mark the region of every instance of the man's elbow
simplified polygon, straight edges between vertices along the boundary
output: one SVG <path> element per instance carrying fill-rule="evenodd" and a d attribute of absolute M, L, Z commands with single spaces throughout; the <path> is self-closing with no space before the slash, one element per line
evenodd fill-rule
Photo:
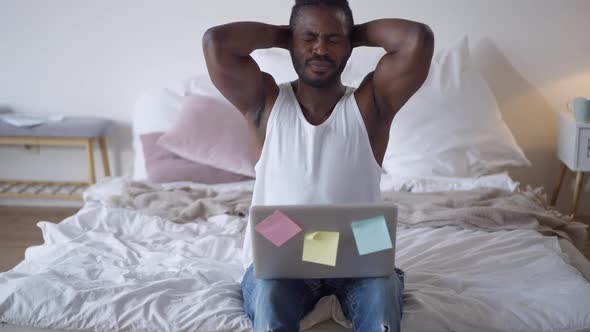
<path fill-rule="evenodd" d="M 426 78 L 430 68 L 434 50 L 434 34 L 428 25 L 421 23 L 417 23 L 413 30 L 413 37 L 408 48 L 409 55 L 413 60 L 413 62 L 422 74 L 424 81 Z"/>
<path fill-rule="evenodd" d="M 413 51 L 418 52 L 432 53 L 434 46 L 434 33 L 428 25 L 421 23 L 416 23 L 413 33 L 414 37 L 413 39 L 413 43 L 412 47 Z"/>
<path fill-rule="evenodd" d="M 428 25 L 418 22 L 414 28 L 412 42 L 410 42 L 409 55 L 412 59 L 413 67 L 416 71 L 415 74 L 420 76 L 420 80 L 421 82 L 425 81 L 428 75 L 430 68 L 434 51 L 434 34 Z"/>
<path fill-rule="evenodd" d="M 423 23 L 419 23 L 419 31 L 420 29 L 422 36 L 423 34 L 423 38 L 429 41 L 434 42 L 434 34 L 432 30 L 428 25 Z"/>
<path fill-rule="evenodd" d="M 210 52 L 215 50 L 219 48 L 223 45 L 224 37 L 225 34 L 220 26 L 216 26 L 208 29 L 204 34 L 202 40 L 202 44 L 203 48 L 206 52 Z"/>

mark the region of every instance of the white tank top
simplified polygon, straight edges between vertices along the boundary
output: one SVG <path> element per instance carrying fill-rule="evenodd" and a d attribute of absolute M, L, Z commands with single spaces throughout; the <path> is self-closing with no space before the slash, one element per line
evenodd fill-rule
<path fill-rule="evenodd" d="M 291 84 L 287 83 L 279 85 L 280 91 L 268 119 L 265 140 L 260 158 L 255 167 L 256 179 L 253 192 L 252 205 L 282 205 L 348 203 L 374 203 L 382 200 L 380 188 L 381 168 L 374 157 L 365 125 L 353 93 L 356 89 L 348 87 L 327 120 L 318 126 L 311 125 L 303 114 Z M 246 269 L 252 262 L 252 251 L 250 227 L 247 227 L 243 249 L 243 264 Z"/>

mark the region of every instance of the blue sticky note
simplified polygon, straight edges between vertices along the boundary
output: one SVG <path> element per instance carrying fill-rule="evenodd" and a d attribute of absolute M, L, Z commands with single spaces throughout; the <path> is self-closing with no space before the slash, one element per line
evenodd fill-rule
<path fill-rule="evenodd" d="M 371 218 L 352 222 L 351 226 L 355 239 L 359 253 L 359 256 L 392 248 L 392 244 L 384 215 Z"/>

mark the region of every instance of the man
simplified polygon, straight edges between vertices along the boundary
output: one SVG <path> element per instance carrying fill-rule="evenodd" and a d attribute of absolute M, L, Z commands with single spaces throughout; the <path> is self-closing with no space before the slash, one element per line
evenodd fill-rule
<path fill-rule="evenodd" d="M 371 203 L 381 200 L 380 186 L 381 166 L 387 146 L 390 127 L 397 112 L 420 87 L 427 77 L 434 48 L 433 32 L 425 24 L 399 19 L 386 19 L 355 25 L 347 0 L 297 0 L 293 8 L 289 26 L 276 26 L 254 22 L 237 22 L 210 28 L 203 37 L 204 52 L 209 73 L 216 87 L 244 116 L 255 131 L 261 154 L 256 167 L 256 180 L 253 197 L 253 205 L 268 205 L 347 203 Z M 241 281 L 245 310 L 253 323 L 254 331 L 299 331 L 299 322 L 321 297 L 332 294 L 337 296 L 347 317 L 352 321 L 354 331 L 399 331 L 402 313 L 403 271 L 396 269 L 396 274 L 387 278 L 360 278 L 300 280 L 296 279 L 263 280 L 253 277 L 250 236 L 247 231 L 244 247 L 246 272 Z M 374 71 L 367 76 L 356 90 L 343 86 L 340 76 L 355 46 L 382 47 L 386 52 Z M 250 55 L 255 49 L 278 47 L 289 50 L 299 79 L 279 86 L 270 74 L 261 71 Z"/>

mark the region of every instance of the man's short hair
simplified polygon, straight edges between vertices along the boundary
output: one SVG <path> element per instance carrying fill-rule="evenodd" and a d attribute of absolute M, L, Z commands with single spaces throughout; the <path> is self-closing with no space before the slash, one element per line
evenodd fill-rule
<path fill-rule="evenodd" d="M 311 6 L 328 6 L 337 8 L 342 10 L 346 17 L 349 32 L 353 30 L 354 25 L 354 21 L 352 11 L 349 5 L 348 0 L 296 0 L 294 5 L 292 9 L 290 20 L 290 26 L 293 30 L 295 25 L 297 15 L 300 9 L 304 7 Z"/>

